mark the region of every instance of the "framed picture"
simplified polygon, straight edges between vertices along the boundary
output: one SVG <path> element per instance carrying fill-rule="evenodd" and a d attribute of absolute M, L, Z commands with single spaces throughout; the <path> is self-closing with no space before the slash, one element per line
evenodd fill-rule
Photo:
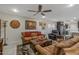
<path fill-rule="evenodd" d="M 32 30 L 36 29 L 36 21 L 26 20 L 25 23 L 25 29 L 29 29 Z"/>
<path fill-rule="evenodd" d="M 46 22 L 42 22 L 44 21 L 40 22 L 39 23 L 39 27 L 40 25 L 43 30 L 46 28 Z"/>

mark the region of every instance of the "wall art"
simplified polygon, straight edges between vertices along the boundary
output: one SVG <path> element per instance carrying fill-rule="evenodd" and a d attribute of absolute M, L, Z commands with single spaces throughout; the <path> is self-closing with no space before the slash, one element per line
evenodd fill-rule
<path fill-rule="evenodd" d="M 36 28 L 36 21 L 28 20 L 26 20 L 25 23 L 25 29 L 35 30 Z"/>
<path fill-rule="evenodd" d="M 10 26 L 14 29 L 21 27 L 20 26 L 20 22 L 17 20 L 13 20 L 10 22 Z"/>

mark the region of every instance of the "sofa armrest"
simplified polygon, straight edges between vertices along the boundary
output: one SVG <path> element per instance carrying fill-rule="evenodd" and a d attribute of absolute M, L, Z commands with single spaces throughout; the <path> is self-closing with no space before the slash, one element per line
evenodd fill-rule
<path fill-rule="evenodd" d="M 32 40 L 30 41 L 33 45 L 37 45 L 38 43 L 37 44 L 36 40 Z"/>
<path fill-rule="evenodd" d="M 50 40 L 38 41 L 38 42 L 35 40 L 31 40 L 31 43 L 34 45 L 41 45 L 42 47 L 47 46 L 52 44 L 52 41 Z M 41 42 L 41 43 L 40 44 L 40 42 Z"/>
<path fill-rule="evenodd" d="M 55 45 L 58 47 L 63 48 L 69 48 L 78 43 L 79 41 L 79 37 L 74 37 L 74 38 L 67 40 L 61 42 Z"/>
<path fill-rule="evenodd" d="M 52 54 L 45 49 L 39 45 L 36 45 L 35 47 L 38 52 L 43 55 L 50 55 Z"/>

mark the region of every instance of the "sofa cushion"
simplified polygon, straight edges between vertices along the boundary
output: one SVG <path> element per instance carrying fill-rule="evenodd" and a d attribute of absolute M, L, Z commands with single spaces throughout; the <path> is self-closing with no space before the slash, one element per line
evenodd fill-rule
<path fill-rule="evenodd" d="M 24 40 L 31 40 L 33 38 L 31 37 L 24 37 Z"/>
<path fill-rule="evenodd" d="M 33 36 L 37 36 L 37 33 L 31 33 L 32 38 Z"/>
<path fill-rule="evenodd" d="M 31 33 L 29 32 L 22 32 L 22 36 L 25 37 L 30 37 Z"/>
<path fill-rule="evenodd" d="M 41 32 L 36 31 L 33 31 L 29 32 L 22 32 L 22 36 L 25 37 L 36 36 L 41 35 Z"/>
<path fill-rule="evenodd" d="M 55 46 L 51 45 L 43 48 L 45 49 L 51 53 L 51 54 L 55 54 L 56 49 Z"/>

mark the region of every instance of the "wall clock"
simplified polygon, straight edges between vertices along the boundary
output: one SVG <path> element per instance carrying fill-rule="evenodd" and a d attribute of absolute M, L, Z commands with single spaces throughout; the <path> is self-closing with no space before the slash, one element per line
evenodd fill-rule
<path fill-rule="evenodd" d="M 17 20 L 13 20 L 10 22 L 10 26 L 15 29 L 20 27 L 20 22 Z"/>

